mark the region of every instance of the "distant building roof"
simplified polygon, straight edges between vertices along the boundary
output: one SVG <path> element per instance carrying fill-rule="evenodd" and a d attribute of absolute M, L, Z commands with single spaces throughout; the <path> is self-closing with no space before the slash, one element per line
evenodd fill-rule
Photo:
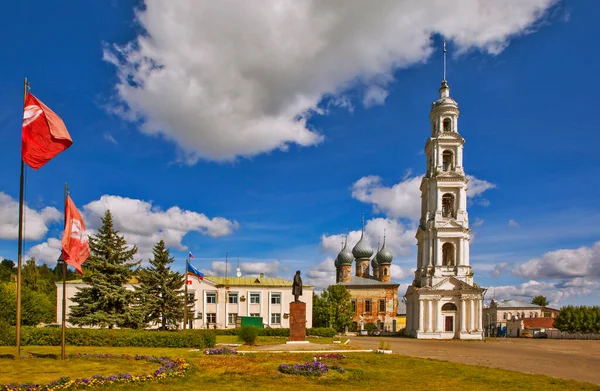
<path fill-rule="evenodd" d="M 350 282 L 341 282 L 337 284 L 343 285 L 347 287 L 399 287 L 400 284 L 391 282 L 384 282 L 380 281 L 373 277 L 360 277 L 353 275 L 350 280 Z"/>
<path fill-rule="evenodd" d="M 406 305 L 404 302 L 400 301 L 398 303 L 397 314 L 400 315 L 406 315 L 407 311 L 406 309 Z"/>
<path fill-rule="evenodd" d="M 275 287 L 292 287 L 292 281 L 286 280 L 280 278 L 268 277 L 233 277 L 211 276 L 206 276 L 205 280 L 211 281 L 218 285 L 235 286 L 252 286 Z M 311 285 L 303 284 L 303 287 L 313 288 L 315 287 Z"/>
<path fill-rule="evenodd" d="M 522 319 L 524 328 L 551 328 L 553 327 L 555 318 L 543 317 L 540 317 L 536 318 L 528 318 Z"/>
<path fill-rule="evenodd" d="M 493 302 L 497 308 L 533 308 L 542 309 L 542 306 L 541 306 L 534 304 L 516 300 L 504 300 L 496 302 L 494 300 Z M 493 306 L 493 304 L 490 305 Z"/>

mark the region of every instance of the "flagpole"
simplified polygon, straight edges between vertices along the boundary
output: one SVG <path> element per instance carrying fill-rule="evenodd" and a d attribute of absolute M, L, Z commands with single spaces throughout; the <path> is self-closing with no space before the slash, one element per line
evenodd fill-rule
<path fill-rule="evenodd" d="M 189 255 L 186 259 L 185 278 L 185 295 L 184 304 L 185 302 L 184 311 L 184 319 L 183 330 L 186 330 L 187 325 L 188 311 L 188 273 Z"/>
<path fill-rule="evenodd" d="M 62 295 L 63 293 L 62 302 L 62 328 L 61 351 L 61 359 L 65 361 L 66 339 L 66 284 L 67 268 L 67 264 L 62 255 L 63 261 L 62 270 L 63 278 Z M 69 192 L 67 183 L 65 183 L 64 191 L 65 209 L 65 228 L 66 226 L 66 218 L 67 214 L 66 205 L 67 205 Z"/>
<path fill-rule="evenodd" d="M 21 316 L 21 278 L 22 258 L 23 236 L 23 226 L 24 204 L 24 161 L 21 156 L 20 175 L 20 184 L 19 207 L 18 230 L 18 255 L 17 278 L 17 288 L 16 299 L 17 303 L 16 312 L 16 343 L 17 357 L 20 357 Z M 24 78 L 24 105 L 28 94 L 29 84 L 27 78 Z"/>

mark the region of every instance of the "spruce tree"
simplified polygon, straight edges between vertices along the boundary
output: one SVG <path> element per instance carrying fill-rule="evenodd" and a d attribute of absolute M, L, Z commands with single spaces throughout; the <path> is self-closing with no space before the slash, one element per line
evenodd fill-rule
<path fill-rule="evenodd" d="M 160 324 L 160 329 L 165 330 L 168 323 L 173 324 L 178 324 L 183 319 L 184 297 L 182 289 L 184 283 L 183 274 L 172 271 L 170 265 L 174 262 L 174 258 L 170 257 L 169 249 L 165 248 L 165 243 L 161 240 L 153 247 L 153 259 L 150 259 L 150 267 L 139 269 L 138 278 L 140 285 L 135 289 L 142 301 L 145 312 L 145 323 Z"/>
<path fill-rule="evenodd" d="M 73 302 L 77 304 L 71 307 L 69 321 L 74 324 L 85 326 L 132 328 L 143 327 L 143 313 L 134 291 L 125 289 L 125 284 L 130 283 L 140 262 L 131 262 L 137 252 L 137 247 L 129 248 L 124 238 L 114 229 L 112 215 L 108 209 L 102 221 L 102 226 L 95 235 L 89 237 L 89 242 L 91 254 L 83 266 L 84 271 L 83 280 L 88 286 L 80 289 L 74 296 Z"/>

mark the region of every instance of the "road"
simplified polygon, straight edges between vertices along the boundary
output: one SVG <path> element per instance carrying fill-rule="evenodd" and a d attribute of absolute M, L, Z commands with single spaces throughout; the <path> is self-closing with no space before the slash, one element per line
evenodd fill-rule
<path fill-rule="evenodd" d="M 569 340 L 512 338 L 490 339 L 486 341 L 467 341 L 449 340 L 443 341 L 402 338 L 382 337 L 385 342 L 389 342 L 394 354 L 434 359 L 518 371 L 528 373 L 543 374 L 556 377 L 600 384 L 600 340 Z M 351 346 L 378 349 L 380 341 L 379 337 L 352 337 Z"/>

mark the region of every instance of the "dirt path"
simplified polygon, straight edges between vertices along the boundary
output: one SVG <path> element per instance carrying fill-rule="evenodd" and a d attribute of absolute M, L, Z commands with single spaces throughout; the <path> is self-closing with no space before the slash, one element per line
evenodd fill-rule
<path fill-rule="evenodd" d="M 383 337 L 384 342 L 389 342 L 394 354 L 398 354 L 478 365 L 530 373 L 543 374 L 556 377 L 600 384 L 600 340 L 589 340 L 519 339 L 515 338 L 493 339 L 484 342 L 451 340 L 445 341 L 421 340 L 402 338 Z M 373 349 L 377 349 L 379 345 L 379 337 L 355 337 L 350 341 L 353 346 Z"/>

